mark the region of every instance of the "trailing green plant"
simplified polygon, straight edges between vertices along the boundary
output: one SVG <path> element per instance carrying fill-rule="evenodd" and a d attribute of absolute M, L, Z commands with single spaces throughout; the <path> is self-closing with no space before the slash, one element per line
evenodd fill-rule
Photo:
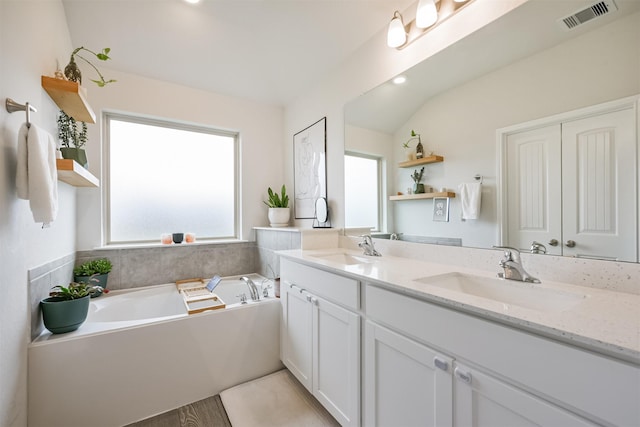
<path fill-rule="evenodd" d="M 263 202 L 269 207 L 272 208 L 288 208 L 289 197 L 286 193 L 285 185 L 282 185 L 281 194 L 275 193 L 269 186 L 268 191 L 268 200 Z"/>
<path fill-rule="evenodd" d="M 105 61 L 111 59 L 109 56 L 110 48 L 103 48 L 101 52 L 95 52 L 82 46 L 81 47 L 74 49 L 70 57 L 70 61 L 65 70 L 65 76 L 71 80 L 81 82 L 81 75 L 75 61 L 76 56 L 90 65 L 97 73 L 100 79 L 101 80 L 91 80 L 100 87 L 103 87 L 109 83 L 117 82 L 114 79 L 106 80 L 97 67 L 87 59 L 78 53 L 82 51 L 85 51 L 95 56 L 98 60 Z"/>
<path fill-rule="evenodd" d="M 84 147 L 87 141 L 87 124 L 84 122 L 80 122 L 80 129 L 79 131 L 78 123 L 74 118 L 68 115 L 62 110 L 60 110 L 57 120 L 58 130 L 58 137 L 62 147 L 69 148 L 80 148 Z"/>
<path fill-rule="evenodd" d="M 56 298 L 59 300 L 72 300 L 82 298 L 91 295 L 103 293 L 103 288 L 99 286 L 95 286 L 84 283 L 71 282 L 67 287 L 59 285 L 53 287 L 50 292 L 50 297 Z"/>
<path fill-rule="evenodd" d="M 112 264 L 107 258 L 98 259 L 87 261 L 78 266 L 74 268 L 73 273 L 77 276 L 88 276 L 106 274 L 110 272 L 112 268 Z"/>
<path fill-rule="evenodd" d="M 412 173 L 411 177 L 416 184 L 419 183 L 422 179 L 424 171 L 424 167 L 423 166 L 418 174 L 418 170 L 414 170 L 413 175 Z"/>
<path fill-rule="evenodd" d="M 409 143 L 414 140 L 416 139 L 418 140 L 418 144 L 421 144 L 421 141 L 420 134 L 415 133 L 415 131 L 413 130 L 411 130 L 411 138 L 404 143 L 403 144 L 403 148 L 410 148 L 410 147 Z"/>

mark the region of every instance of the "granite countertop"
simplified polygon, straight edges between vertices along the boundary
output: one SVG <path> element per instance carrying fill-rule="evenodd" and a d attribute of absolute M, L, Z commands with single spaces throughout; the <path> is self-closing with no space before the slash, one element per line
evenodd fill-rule
<path fill-rule="evenodd" d="M 534 309 L 464 293 L 436 286 L 415 280 L 456 273 L 492 278 L 496 278 L 496 273 L 405 258 L 389 256 L 375 257 L 364 257 L 361 252 L 338 248 L 318 250 L 298 250 L 278 251 L 279 255 L 317 268 L 351 277 L 433 303 L 565 342 L 584 348 L 631 362 L 640 365 L 640 295 L 631 294 L 543 280 L 541 284 L 529 284 L 507 281 L 515 286 L 539 287 L 541 291 L 549 291 L 560 298 L 580 296 L 577 300 L 568 305 L 558 304 L 550 300 L 547 307 L 545 300 Z M 348 264 L 322 259 L 322 255 L 341 253 L 368 259 L 366 263 Z"/>

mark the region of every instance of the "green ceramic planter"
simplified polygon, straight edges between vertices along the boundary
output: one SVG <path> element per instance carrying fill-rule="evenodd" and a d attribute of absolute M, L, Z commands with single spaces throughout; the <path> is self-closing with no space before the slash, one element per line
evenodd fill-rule
<path fill-rule="evenodd" d="M 85 168 L 88 168 L 88 163 L 85 150 L 83 149 L 67 147 L 61 147 L 60 150 L 64 159 L 72 159 L 74 160 Z"/>
<path fill-rule="evenodd" d="M 87 296 L 82 298 L 71 300 L 61 300 L 55 297 L 44 298 L 40 303 L 45 327 L 54 334 L 64 333 L 73 331 L 79 328 L 85 321 L 88 313 L 90 298 L 91 297 Z"/>
<path fill-rule="evenodd" d="M 95 274 L 91 276 L 80 276 L 74 275 L 74 281 L 78 283 L 86 283 L 92 286 L 99 286 L 106 290 L 107 287 L 108 273 L 103 274 Z"/>

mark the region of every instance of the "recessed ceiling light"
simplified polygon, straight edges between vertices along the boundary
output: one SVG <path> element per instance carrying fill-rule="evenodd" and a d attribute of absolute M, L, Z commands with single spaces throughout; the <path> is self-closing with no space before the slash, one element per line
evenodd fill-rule
<path fill-rule="evenodd" d="M 393 83 L 397 85 L 399 85 L 405 83 L 407 79 L 405 76 L 401 75 L 402 76 L 398 76 L 393 79 L 392 82 Z"/>
<path fill-rule="evenodd" d="M 200 0 L 183 0 L 186 2 L 191 4 L 195 4 L 200 2 Z"/>

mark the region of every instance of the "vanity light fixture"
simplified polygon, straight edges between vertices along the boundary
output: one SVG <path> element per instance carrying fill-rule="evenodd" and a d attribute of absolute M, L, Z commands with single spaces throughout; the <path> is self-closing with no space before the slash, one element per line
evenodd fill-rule
<path fill-rule="evenodd" d="M 415 18 L 405 26 L 402 15 L 399 11 L 395 11 L 392 19 L 389 25 L 387 35 L 387 45 L 392 48 L 403 49 L 431 29 L 443 22 L 465 6 L 474 0 L 418 0 Z"/>
<path fill-rule="evenodd" d="M 438 12 L 436 7 L 435 0 L 419 0 L 416 13 L 415 25 L 419 28 L 423 29 L 429 27 L 433 25 L 437 22 L 438 18 Z"/>
<path fill-rule="evenodd" d="M 393 48 L 397 48 L 405 44 L 407 40 L 407 35 L 404 24 L 402 16 L 399 11 L 395 11 L 392 19 L 389 24 L 387 36 L 387 45 Z"/>

